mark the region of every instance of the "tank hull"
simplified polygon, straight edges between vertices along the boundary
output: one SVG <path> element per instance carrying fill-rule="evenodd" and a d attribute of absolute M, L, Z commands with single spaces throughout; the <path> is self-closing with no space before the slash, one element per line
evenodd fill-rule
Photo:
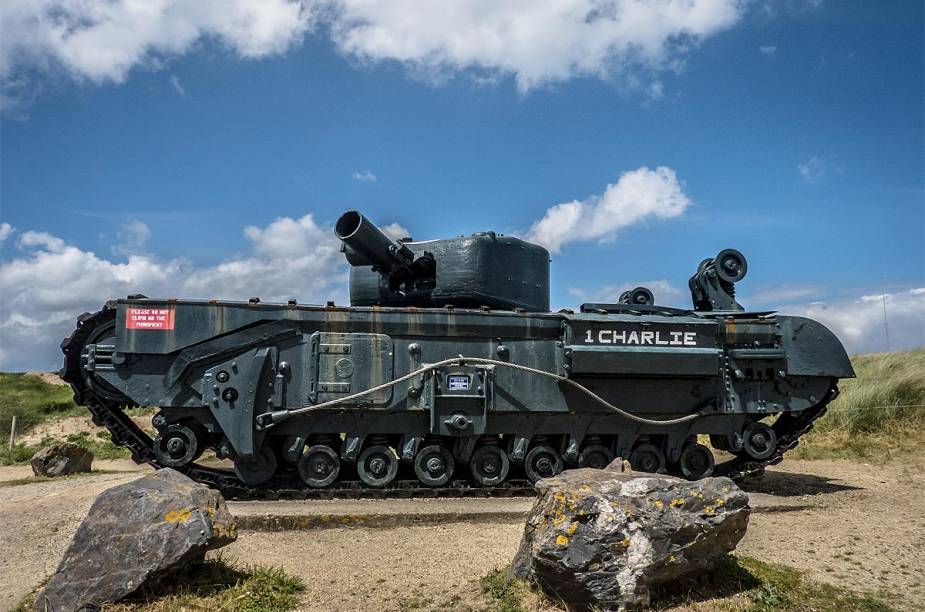
<path fill-rule="evenodd" d="M 512 466 L 508 478 L 514 481 L 521 469 L 534 481 L 536 457 L 523 465 L 532 448 L 550 448 L 562 467 L 587 463 L 585 451 L 594 446 L 596 463 L 654 447 L 657 469 L 682 472 L 687 449 L 700 433 L 733 440 L 753 424 L 773 415 L 786 422 L 775 435 L 781 439 L 815 419 L 834 395 L 837 379 L 854 375 L 844 350 L 830 331 L 811 320 L 749 312 L 722 313 L 689 311 L 545 313 L 448 308 L 328 307 L 287 304 L 130 299 L 116 301 L 83 321 L 86 328 L 65 341 L 66 375 L 81 402 L 95 405 L 105 423 L 127 404 L 160 409 L 154 421 L 162 440 L 116 431 L 113 436 L 132 447 L 136 460 L 165 465 L 164 440 L 184 426 L 194 435 L 197 454 L 207 447 L 241 467 L 237 476 L 254 482 L 246 462 L 274 453 L 275 479 L 290 474 L 289 486 L 309 490 L 334 486 L 295 476 L 307 448 L 332 447 L 342 468 L 357 465 L 366 448 L 389 447 L 399 462 L 417 463 L 420 449 L 440 444 L 455 465 L 450 482 L 471 481 L 473 457 L 485 444 L 501 448 Z M 766 459 L 743 455 L 726 470 L 733 476 L 753 472 L 785 451 L 778 448 Z M 261 415 L 286 413 L 286 419 L 269 427 L 260 426 Z M 196 464 L 184 455 L 175 467 L 195 472 Z M 271 479 L 247 489 L 259 492 Z M 375 488 L 395 486 L 392 480 Z"/>

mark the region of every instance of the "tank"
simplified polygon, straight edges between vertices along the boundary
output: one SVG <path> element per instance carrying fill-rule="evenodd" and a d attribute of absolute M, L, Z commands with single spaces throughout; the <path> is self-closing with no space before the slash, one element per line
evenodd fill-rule
<path fill-rule="evenodd" d="M 701 261 L 690 280 L 692 309 L 659 306 L 651 290 L 641 286 L 622 294 L 617 303 L 585 303 L 577 310 L 549 311 L 549 253 L 539 245 L 491 232 L 442 240 L 392 240 L 358 211 L 347 211 L 334 226 L 350 271 L 350 306 L 280 303 L 152 299 L 138 294 L 106 303 L 99 312 L 80 315 L 75 331 L 63 341 L 64 377 L 97 423 L 108 427 L 114 442 L 129 448 L 135 461 L 178 470 L 233 497 L 296 497 L 350 495 L 496 495 L 530 490 L 532 483 L 571 467 L 604 468 L 616 457 L 628 459 L 635 469 L 698 479 L 714 473 L 742 479 L 780 461 L 837 395 L 838 379 L 855 376 L 843 346 L 827 328 L 810 319 L 747 310 L 735 300 L 735 287 L 748 273 L 744 255 L 730 248 Z M 130 406 L 155 407 L 153 438 L 140 429 L 124 411 Z M 225 462 L 199 461 L 206 449 Z M 715 448 L 726 458 L 717 465 Z"/>

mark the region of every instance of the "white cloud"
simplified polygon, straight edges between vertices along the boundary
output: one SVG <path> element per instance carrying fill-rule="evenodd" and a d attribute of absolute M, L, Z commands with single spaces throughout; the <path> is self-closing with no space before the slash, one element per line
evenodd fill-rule
<path fill-rule="evenodd" d="M 361 182 L 377 182 L 377 176 L 368 169 L 367 170 L 357 171 L 353 172 L 352 177 L 355 180 Z"/>
<path fill-rule="evenodd" d="M 379 228 L 385 233 L 385 234 L 394 240 L 398 240 L 404 238 L 412 237 L 412 235 L 408 229 L 397 223 L 392 223 Z"/>
<path fill-rule="evenodd" d="M 299 219 L 279 218 L 265 227 L 248 226 L 244 232 L 251 245 L 251 254 L 206 267 L 195 267 L 181 259 L 162 260 L 146 254 L 130 253 L 124 262 L 112 261 L 70 245 L 59 238 L 43 232 L 26 231 L 15 241 L 21 252 L 15 259 L 0 261 L 0 370 L 52 369 L 60 366 L 59 341 L 72 330 L 78 314 L 98 310 L 106 300 L 137 293 L 158 297 L 245 299 L 258 295 L 265 301 L 283 301 L 292 296 L 306 303 L 323 303 L 331 298 L 343 304 L 346 299 L 346 266 L 331 228 L 317 225 L 310 214 Z"/>
<path fill-rule="evenodd" d="M 882 295 L 864 296 L 827 303 L 817 302 L 802 306 L 791 306 L 786 309 L 785 314 L 799 314 L 819 321 L 831 329 L 841 340 L 850 354 L 886 351 L 886 331 L 884 325 L 884 299 L 886 303 L 886 317 L 889 336 L 889 348 L 895 351 L 925 346 L 925 288 L 914 288 L 909 290 L 889 293 Z"/>
<path fill-rule="evenodd" d="M 496 83 L 499 77 L 512 77 L 521 91 L 578 77 L 615 79 L 658 98 L 663 92 L 658 73 L 679 70 L 692 47 L 737 23 L 746 9 L 744 0 L 514 0 L 493 3 L 482 0 L 394 0 L 386 3 L 361 0 L 114 0 L 4 0 L 0 44 L 0 78 L 4 86 L 4 106 L 32 97 L 44 82 L 61 76 L 98 83 L 121 83 L 138 67 L 156 69 L 204 41 L 214 41 L 249 59 L 280 53 L 301 44 L 306 34 L 320 24 L 342 54 L 366 62 L 394 61 L 435 82 L 466 69 L 477 83 Z"/>
<path fill-rule="evenodd" d="M 584 76 L 609 78 L 632 70 L 656 71 L 678 68 L 686 52 L 698 42 L 734 25 L 745 9 L 739 0 L 663 0 L 659 2 L 641 2 L 637 0 L 570 0 L 566 1 L 512 0 L 507 2 L 403 0 L 378 3 L 361 0 L 337 0 L 328 3 L 333 13 L 330 20 L 333 39 L 343 53 L 369 60 L 396 60 L 430 76 L 467 68 L 513 76 L 521 92 L 544 84 Z"/>
<path fill-rule="evenodd" d="M 533 224 L 527 235 L 528 240 L 542 244 L 555 254 L 567 243 L 576 241 L 612 239 L 619 229 L 653 218 L 664 219 L 680 216 L 692 201 L 684 194 L 675 172 L 671 168 L 659 167 L 654 170 L 643 167 L 622 174 L 616 184 L 609 184 L 602 195 L 555 205 L 547 210 L 543 218 Z"/>
<path fill-rule="evenodd" d="M 171 75 L 169 80 L 171 84 L 176 91 L 181 97 L 185 97 L 186 93 L 185 89 L 183 87 L 180 82 L 178 77 L 175 75 Z"/>
<path fill-rule="evenodd" d="M 0 243 L 2 243 L 13 233 L 14 229 L 9 223 L 4 222 L 0 224 Z"/>
<path fill-rule="evenodd" d="M 805 162 L 798 164 L 798 171 L 803 180 L 809 183 L 816 183 L 824 177 L 828 170 L 828 162 L 822 158 L 814 156 Z"/>
<path fill-rule="evenodd" d="M 764 45 L 759 47 L 760 52 L 765 55 L 773 58 L 776 54 L 777 46 L 773 45 Z"/>
<path fill-rule="evenodd" d="M 4 0 L 0 41 L 0 79 L 4 87 L 4 107 L 20 98 L 33 96 L 38 75 L 53 78 L 58 75 L 99 83 L 124 81 L 132 69 L 141 66 L 157 68 L 167 59 L 186 53 L 202 40 L 214 40 L 242 57 L 255 58 L 283 52 L 300 41 L 311 26 L 311 10 L 307 3 L 288 0 L 156 0 L 148 2 L 133 0 Z"/>
<path fill-rule="evenodd" d="M 111 250 L 114 254 L 128 256 L 141 254 L 150 238 L 151 234 L 149 227 L 144 223 L 138 220 L 133 220 L 126 223 L 120 228 L 116 234 L 118 243 L 112 246 Z"/>

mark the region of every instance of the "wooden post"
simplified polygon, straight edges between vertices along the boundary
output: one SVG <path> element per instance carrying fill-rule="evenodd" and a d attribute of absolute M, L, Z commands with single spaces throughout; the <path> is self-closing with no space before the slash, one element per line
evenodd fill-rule
<path fill-rule="evenodd" d="M 12 452 L 15 442 L 16 427 L 17 421 L 17 416 L 13 414 L 11 422 L 11 427 L 9 439 L 9 451 Z"/>

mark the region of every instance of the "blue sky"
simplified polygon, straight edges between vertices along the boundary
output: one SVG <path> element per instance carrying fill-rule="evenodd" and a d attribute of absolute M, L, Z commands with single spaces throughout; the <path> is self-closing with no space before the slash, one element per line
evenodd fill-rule
<path fill-rule="evenodd" d="M 0 299 L 0 369 L 55 368 L 57 342 L 79 311 L 96 308 L 107 298 L 134 292 L 189 297 L 345 300 L 344 268 L 329 229 L 343 209 L 358 208 L 380 224 L 397 224 L 421 240 L 490 229 L 534 238 L 553 248 L 553 305 L 614 298 L 627 285 L 649 283 L 661 303 L 689 305 L 686 281 L 700 260 L 729 245 L 745 252 L 751 267 L 739 293 L 745 305 L 813 316 L 829 324 L 854 353 L 885 350 L 882 305 L 886 299 L 892 349 L 925 345 L 925 213 L 923 209 L 923 10 L 921 1 L 879 3 L 701 0 L 688 12 L 675 6 L 615 1 L 606 27 L 582 30 L 598 17 L 532 15 L 529 2 L 517 13 L 451 3 L 459 12 L 448 18 L 406 0 L 399 12 L 356 9 L 350 2 L 262 2 L 270 26 L 249 30 L 178 7 L 167 19 L 120 12 L 80 14 L 73 4 L 49 1 L 5 5 L 0 48 L 4 89 L 0 136 Z M 56 30 L 55 10 L 83 21 L 86 36 L 45 43 Z M 504 44 L 478 36 L 501 22 Z M 624 26 L 633 9 L 640 24 Z"/>

